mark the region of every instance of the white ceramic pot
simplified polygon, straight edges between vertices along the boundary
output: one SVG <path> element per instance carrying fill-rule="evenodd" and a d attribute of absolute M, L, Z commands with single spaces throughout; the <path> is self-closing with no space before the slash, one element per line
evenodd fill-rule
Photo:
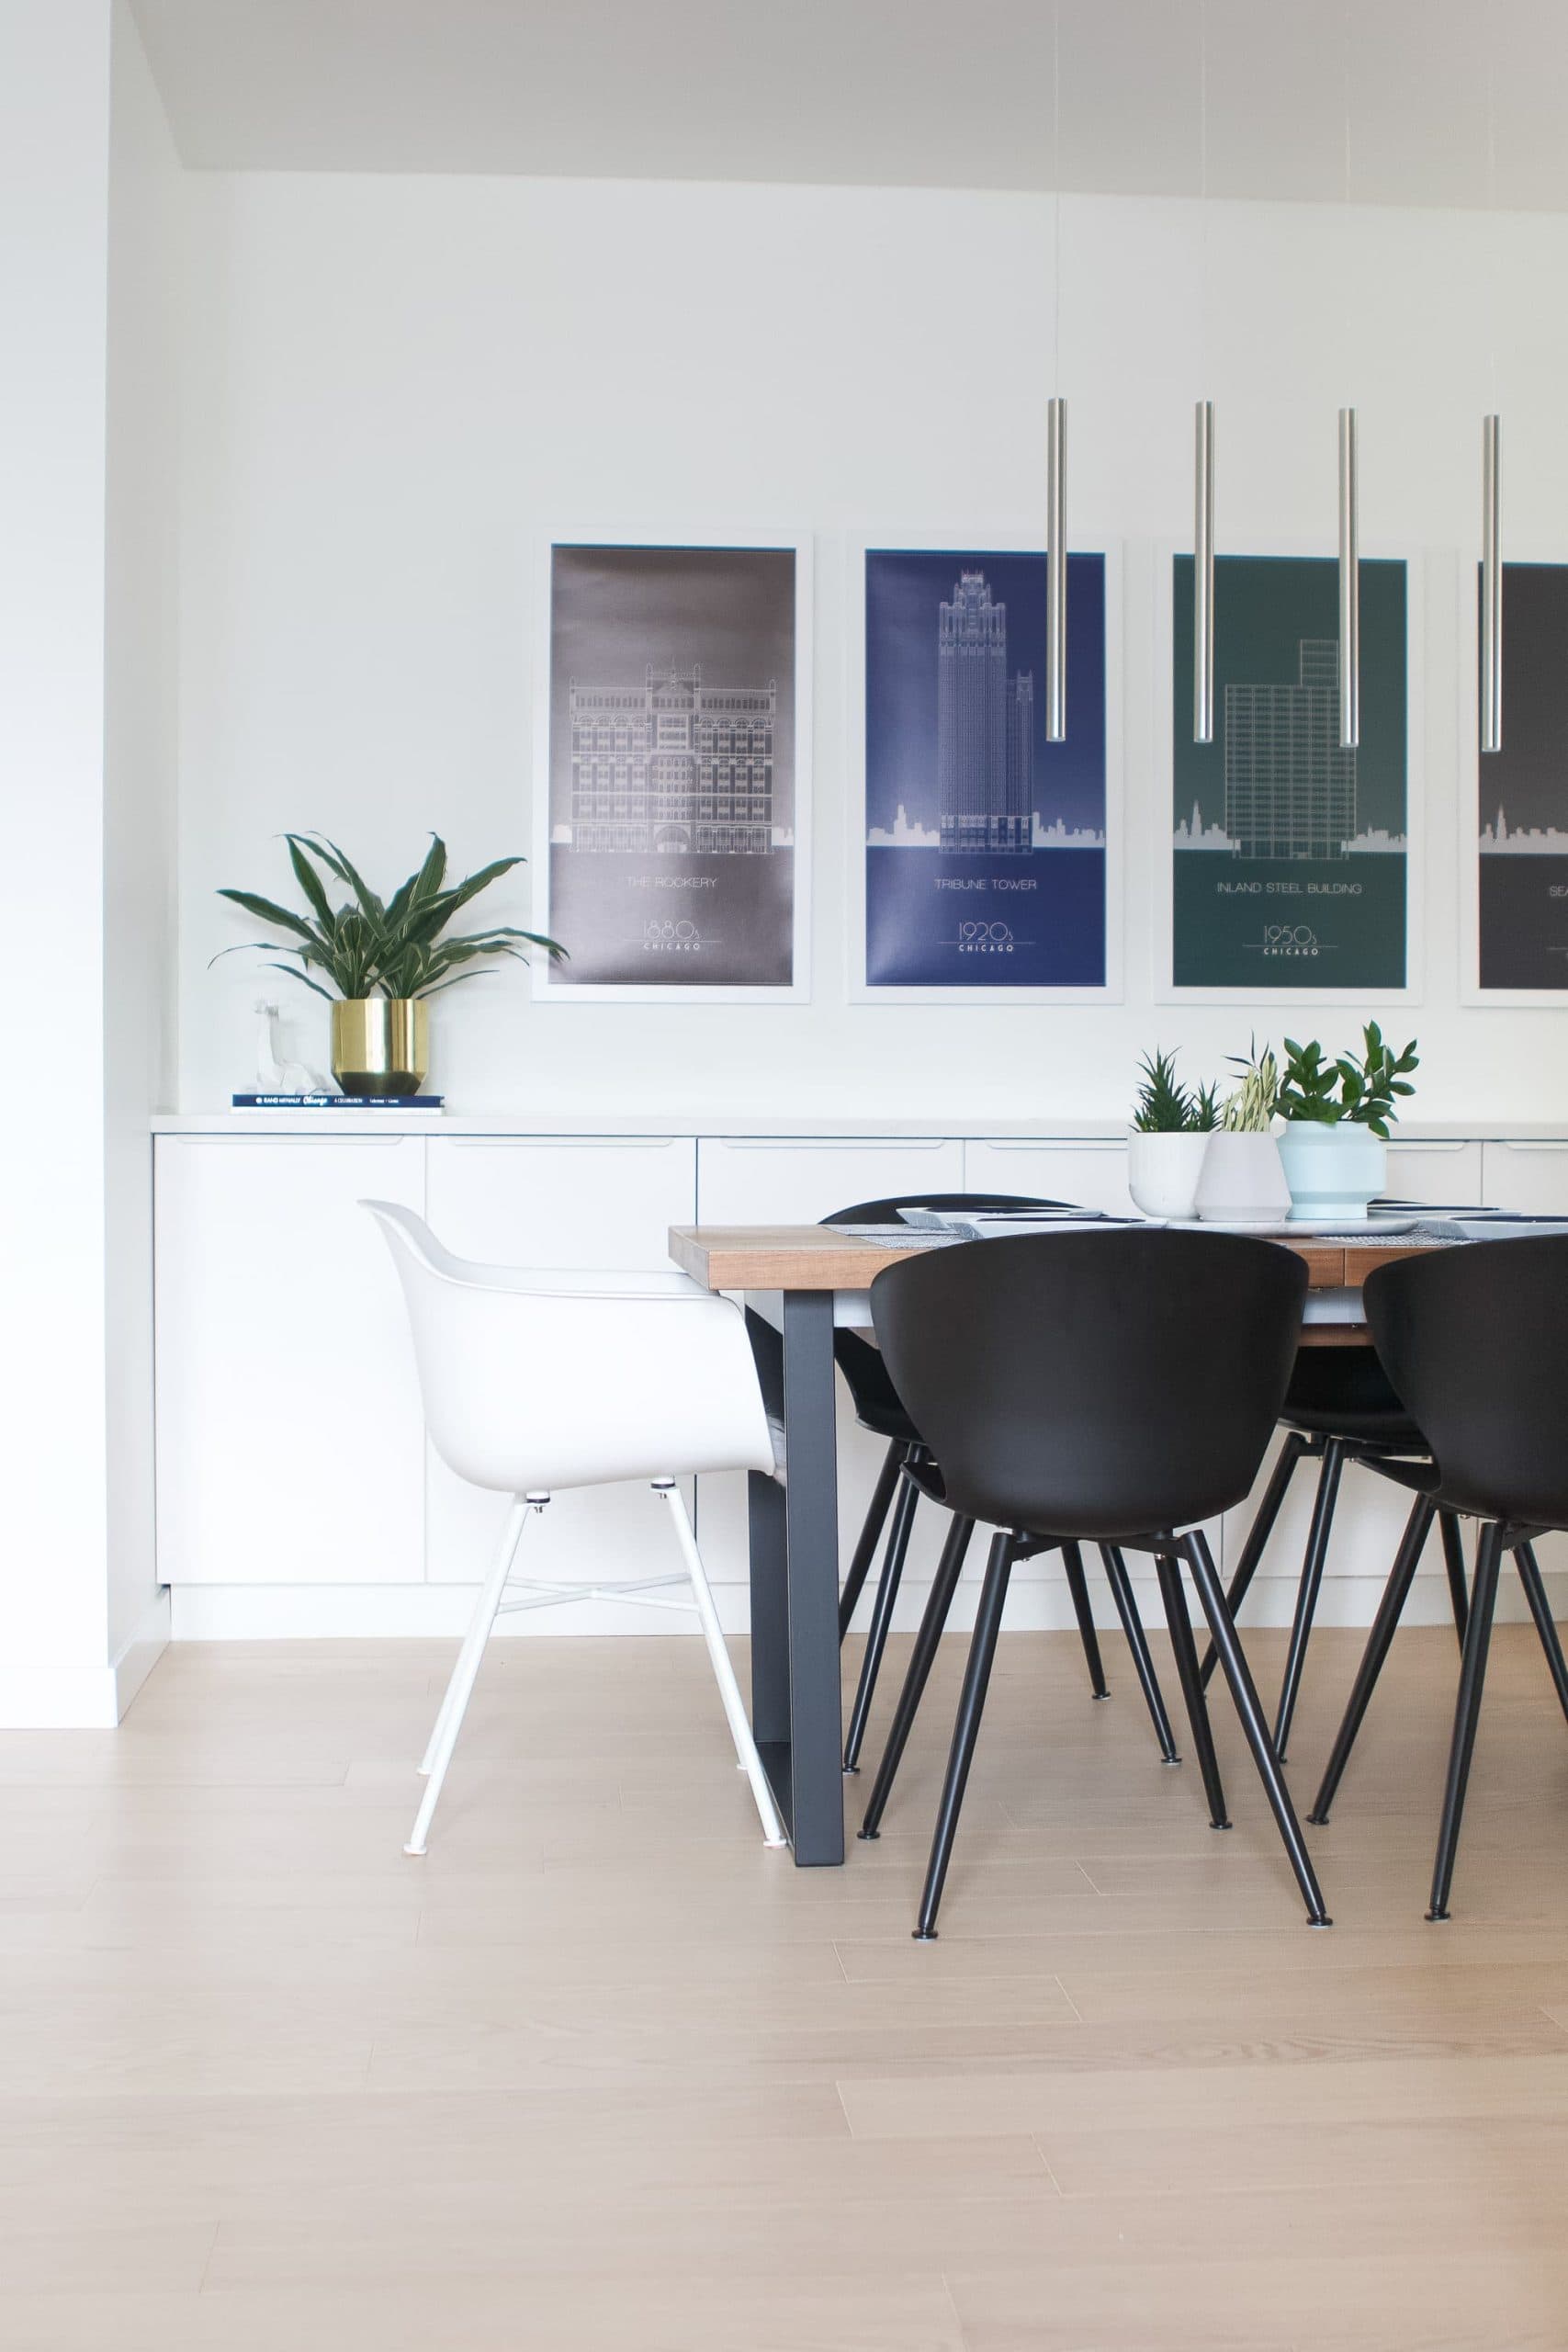
<path fill-rule="evenodd" d="M 1279 1148 L 1292 1197 L 1293 1218 L 1353 1222 L 1365 1219 L 1370 1202 L 1386 1190 L 1386 1146 L 1360 1124 L 1290 1121 Z"/>
<path fill-rule="evenodd" d="M 1291 1212 L 1292 1196 L 1281 1162 L 1280 1148 L 1272 1134 L 1216 1130 L 1209 1136 L 1196 1196 L 1197 1216 L 1202 1220 L 1227 1223 L 1275 1224 L 1283 1221 Z"/>
<path fill-rule="evenodd" d="M 1199 1132 L 1132 1132 L 1128 1143 L 1128 1186 L 1134 1204 L 1151 1218 L 1190 1220 L 1196 1214 L 1196 1195 L 1209 1136 Z"/>

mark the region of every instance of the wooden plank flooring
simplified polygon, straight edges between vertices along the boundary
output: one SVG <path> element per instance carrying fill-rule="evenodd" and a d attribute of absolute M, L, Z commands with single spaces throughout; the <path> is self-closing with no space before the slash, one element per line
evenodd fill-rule
<path fill-rule="evenodd" d="M 1223 1697 L 1215 1710 L 1236 1827 L 1208 1829 L 1195 1767 L 1161 1768 L 1121 1642 L 1105 1637 L 1113 1702 L 1090 1704 L 1074 1636 L 1005 1637 L 937 1945 L 908 1939 L 962 1651 L 950 1643 L 882 1837 L 839 1872 L 803 1872 L 762 1849 L 694 1641 L 506 1641 L 491 1655 L 426 1861 L 400 1853 L 447 1646 L 412 1643 L 183 1646 L 168 1654 L 119 1735 L 0 1736 L 0 2341 L 9 2352 L 1561 2352 L 1568 2338 L 1568 1742 L 1530 1629 L 1500 1628 L 1450 1927 L 1422 1921 L 1457 1653 L 1444 1631 L 1403 1635 L 1329 1830 L 1312 1834 L 1337 1927 L 1309 1933 Z M 1310 1658 L 1292 1776 L 1308 1801 L 1360 1636 L 1325 1631 Z M 1277 1677 L 1283 1637 L 1255 1638 L 1265 1691 Z"/>

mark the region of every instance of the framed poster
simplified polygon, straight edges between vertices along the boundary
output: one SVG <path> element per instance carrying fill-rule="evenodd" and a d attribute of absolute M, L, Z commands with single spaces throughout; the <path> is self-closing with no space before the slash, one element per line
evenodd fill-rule
<path fill-rule="evenodd" d="M 1162 699 L 1170 782 L 1168 883 L 1161 908 L 1168 935 L 1163 996 L 1251 1004 L 1271 992 L 1362 1005 L 1410 999 L 1416 965 L 1410 777 L 1419 695 L 1413 691 L 1413 648 L 1421 641 L 1410 569 L 1403 560 L 1361 560 L 1360 745 L 1339 746 L 1337 561 L 1322 555 L 1221 556 L 1216 560 L 1214 732 L 1210 744 L 1192 740 L 1193 569 L 1191 555 L 1174 554 L 1164 580 L 1169 605 L 1170 683 Z"/>
<path fill-rule="evenodd" d="M 1066 740 L 1047 741 L 1045 700 L 1046 557 L 1039 548 L 865 545 L 851 599 L 861 607 L 861 662 L 852 665 L 851 758 L 851 900 L 856 922 L 851 994 L 858 1001 L 1105 1001 L 1119 992 L 1119 892 L 1113 886 L 1120 795 L 1120 678 L 1111 615 L 1120 615 L 1119 570 L 1107 553 L 1068 555 Z"/>
<path fill-rule="evenodd" d="M 778 538 L 754 544 L 560 539 L 549 542 L 542 587 L 543 638 L 536 704 L 535 832 L 540 927 L 569 949 L 569 962 L 535 961 L 535 992 L 552 999 L 796 1001 L 807 995 L 810 702 L 810 542 Z"/>
<path fill-rule="evenodd" d="M 1568 565 L 1508 561 L 1503 568 L 1502 747 L 1495 753 L 1482 753 L 1479 740 L 1479 567 L 1474 566 L 1461 654 L 1463 739 L 1468 748 L 1469 789 L 1461 789 L 1461 874 L 1464 877 L 1465 1001 L 1503 1006 L 1568 1002 Z"/>

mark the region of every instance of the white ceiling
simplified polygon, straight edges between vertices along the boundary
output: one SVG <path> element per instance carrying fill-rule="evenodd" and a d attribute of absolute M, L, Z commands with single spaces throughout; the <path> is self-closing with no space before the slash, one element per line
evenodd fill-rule
<path fill-rule="evenodd" d="M 1568 209 L 1568 0 L 131 0 L 185 160 L 191 167 L 478 173 L 1029 188 L 1058 185 L 1053 133 L 1054 42 L 1060 53 L 1060 186 L 1072 190 L 1134 194 L 1201 192 L 1202 56 L 1207 55 L 1207 187 L 1216 197 L 1337 201 L 1359 202 Z M 1488 173 L 1488 78 L 1496 169 Z"/>

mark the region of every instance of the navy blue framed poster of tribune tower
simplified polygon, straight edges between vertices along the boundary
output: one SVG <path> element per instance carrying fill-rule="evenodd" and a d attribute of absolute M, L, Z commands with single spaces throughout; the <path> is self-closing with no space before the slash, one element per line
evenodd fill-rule
<path fill-rule="evenodd" d="M 865 992 L 903 989 L 942 996 L 1010 990 L 1107 992 L 1107 559 L 1100 553 L 1068 556 L 1066 741 L 1048 742 L 1045 708 L 1046 560 L 1043 552 L 872 548 L 865 551 L 863 879 Z"/>

